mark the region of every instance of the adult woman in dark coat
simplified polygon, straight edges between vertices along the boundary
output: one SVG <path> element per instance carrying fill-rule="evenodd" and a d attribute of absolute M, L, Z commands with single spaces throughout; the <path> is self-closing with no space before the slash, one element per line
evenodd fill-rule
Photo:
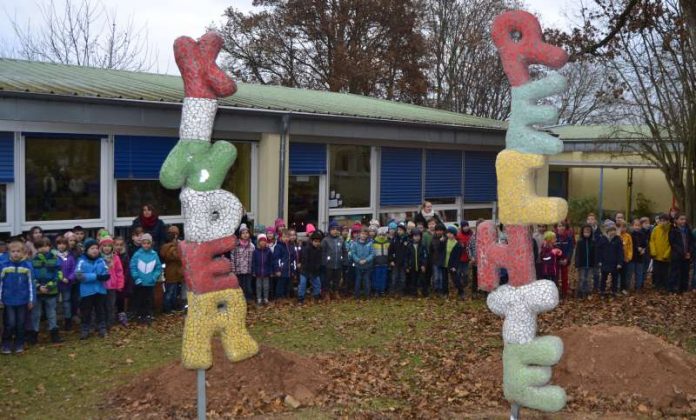
<path fill-rule="evenodd" d="M 424 201 L 420 209 L 414 218 L 414 222 L 417 226 L 420 222 L 426 228 L 429 220 L 433 218 L 437 221 L 437 224 L 444 224 L 441 218 L 433 209 L 432 203 L 428 201 Z"/>
<path fill-rule="evenodd" d="M 150 204 L 146 204 L 142 206 L 139 216 L 135 218 L 132 224 L 131 229 L 142 226 L 144 233 L 149 233 L 153 239 L 153 249 L 159 252 L 160 247 L 166 242 L 167 232 L 164 222 L 160 219 L 154 207 Z"/>

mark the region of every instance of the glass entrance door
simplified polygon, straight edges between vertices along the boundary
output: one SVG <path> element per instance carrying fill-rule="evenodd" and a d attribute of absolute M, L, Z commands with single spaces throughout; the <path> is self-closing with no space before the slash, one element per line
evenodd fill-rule
<path fill-rule="evenodd" d="M 325 175 L 317 176 L 290 176 L 289 182 L 288 201 L 288 227 L 295 228 L 298 233 L 305 232 L 307 224 L 311 223 L 318 229 L 322 228 L 323 224 L 326 202 L 322 200 L 325 181 L 323 179 Z"/>

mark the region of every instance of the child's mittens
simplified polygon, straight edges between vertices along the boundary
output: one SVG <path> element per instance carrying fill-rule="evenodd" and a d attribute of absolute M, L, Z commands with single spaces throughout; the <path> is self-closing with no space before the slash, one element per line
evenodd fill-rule
<path fill-rule="evenodd" d="M 523 406 L 547 412 L 553 412 L 561 410 L 566 405 L 566 394 L 563 388 L 553 385 L 547 385 L 552 376 L 551 367 L 558 363 L 563 353 L 563 344 L 560 338 L 552 336 L 537 337 L 531 342 L 524 344 L 505 343 L 503 354 L 504 378 L 504 397 L 509 401 L 517 403 Z"/>

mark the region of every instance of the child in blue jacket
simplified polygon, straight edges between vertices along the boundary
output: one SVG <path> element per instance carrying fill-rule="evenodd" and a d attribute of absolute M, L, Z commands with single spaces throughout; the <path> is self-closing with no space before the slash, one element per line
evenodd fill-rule
<path fill-rule="evenodd" d="M 257 247 L 254 251 L 252 257 L 252 273 L 256 279 L 256 285 L 257 305 L 264 305 L 268 304 L 270 284 L 270 278 L 273 273 L 274 265 L 274 260 L 272 251 L 268 246 L 268 240 L 266 234 L 259 234 L 257 237 Z"/>
<path fill-rule="evenodd" d="M 27 314 L 33 307 L 33 302 L 35 298 L 31 263 L 25 259 L 26 252 L 24 242 L 20 240 L 12 240 L 8 247 L 9 259 L 0 265 L 0 301 L 4 306 L 4 326 L 2 336 L 2 354 L 10 354 L 12 349 L 12 342 L 14 338 L 14 349 L 16 353 L 22 353 L 24 349 L 25 330 L 24 326 Z"/>
<path fill-rule="evenodd" d="M 152 236 L 146 232 L 141 238 L 141 248 L 135 252 L 130 261 L 130 268 L 131 276 L 135 285 L 133 295 L 135 310 L 138 322 L 150 324 L 152 320 L 152 314 L 154 299 L 154 287 L 159 278 L 162 273 L 162 265 L 158 254 L 153 248 Z"/>
<path fill-rule="evenodd" d="M 275 272 L 278 277 L 275 290 L 275 299 L 287 298 L 290 284 L 290 279 L 295 273 L 295 268 L 297 259 L 297 255 L 295 247 L 290 241 L 288 229 L 282 227 L 281 231 L 280 240 L 276 245 L 273 252 Z"/>
<path fill-rule="evenodd" d="M 80 339 L 84 340 L 89 337 L 92 313 L 94 313 L 96 318 L 96 325 L 101 338 L 106 337 L 106 300 L 107 290 L 105 284 L 110 278 L 108 269 L 105 261 L 101 258 L 97 241 L 91 238 L 84 241 L 85 253 L 79 258 L 75 273 L 75 277 L 80 285 L 80 299 L 81 333 Z"/>
<path fill-rule="evenodd" d="M 367 227 L 362 227 L 358 239 L 351 242 L 351 246 L 349 254 L 355 266 L 355 275 L 354 296 L 357 300 L 360 296 L 362 287 L 364 291 L 365 297 L 369 298 L 371 289 L 370 278 L 372 270 L 374 255 L 374 250 L 372 242 L 368 239 L 369 235 L 369 231 Z"/>

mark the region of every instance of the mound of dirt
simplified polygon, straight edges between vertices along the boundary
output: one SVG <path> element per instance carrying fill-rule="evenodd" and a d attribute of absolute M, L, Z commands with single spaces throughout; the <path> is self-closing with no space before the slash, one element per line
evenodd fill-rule
<path fill-rule="evenodd" d="M 329 379 L 320 373 L 317 364 L 311 360 L 291 353 L 268 347 L 261 346 L 259 354 L 254 357 L 238 363 L 232 363 L 227 360 L 220 343 L 216 341 L 213 346 L 214 364 L 206 373 L 207 408 L 209 413 L 224 415 L 249 415 L 262 412 L 266 413 L 286 410 L 286 396 L 304 406 L 312 406 L 323 389 L 329 384 Z M 135 414 L 150 415 L 155 414 L 159 417 L 183 418 L 196 417 L 196 371 L 184 369 L 178 361 L 139 376 L 127 387 L 122 389 L 108 404 L 122 417 L 131 417 Z"/>
<path fill-rule="evenodd" d="M 687 408 L 696 397 L 696 357 L 679 348 L 668 343 L 635 327 L 601 326 L 573 327 L 562 330 L 558 334 L 564 341 L 565 353 L 559 365 L 555 367 L 552 382 L 567 388 L 570 396 L 587 395 L 620 399 L 628 397 L 657 409 Z"/>

